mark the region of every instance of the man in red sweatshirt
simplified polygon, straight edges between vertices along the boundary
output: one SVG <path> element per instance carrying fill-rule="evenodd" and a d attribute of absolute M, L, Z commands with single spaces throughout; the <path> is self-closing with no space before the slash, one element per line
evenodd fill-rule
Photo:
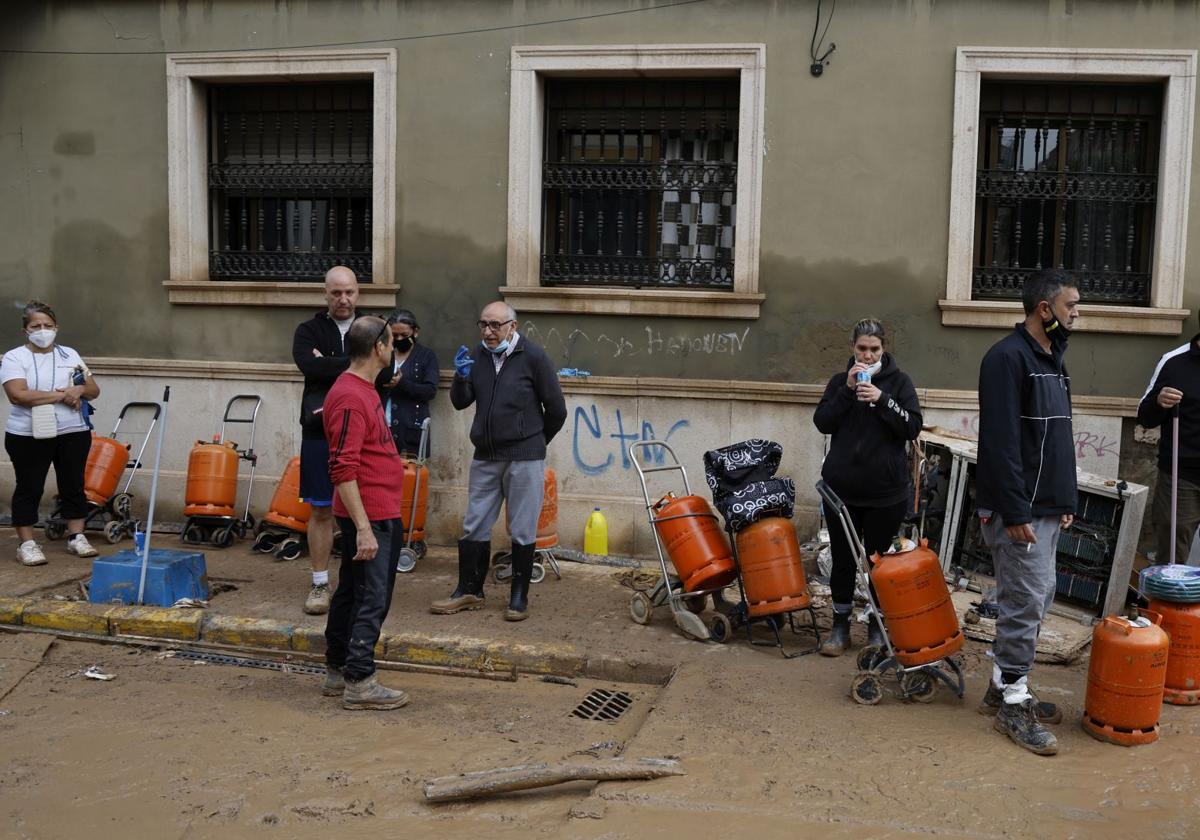
<path fill-rule="evenodd" d="M 389 608 L 404 531 L 401 519 L 403 462 L 398 456 L 374 382 L 382 368 L 392 365 L 392 337 L 388 323 L 378 317 L 363 317 L 353 323 L 345 339 L 351 366 L 337 378 L 324 401 L 323 424 L 330 451 L 329 472 L 335 490 L 333 510 L 341 536 L 341 564 L 337 589 L 332 596 L 326 630 L 326 676 L 322 691 L 326 696 L 342 696 L 343 708 L 353 710 L 387 710 L 400 708 L 409 701 L 405 692 L 388 688 L 377 682 L 373 652 Z"/>

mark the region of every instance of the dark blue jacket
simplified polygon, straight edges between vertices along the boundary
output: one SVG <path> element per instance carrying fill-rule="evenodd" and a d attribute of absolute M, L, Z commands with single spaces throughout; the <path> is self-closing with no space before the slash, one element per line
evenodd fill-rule
<path fill-rule="evenodd" d="M 986 353 L 980 366 L 979 393 L 980 414 L 976 498 L 978 509 L 998 513 L 1006 526 L 1030 523 L 1034 518 L 1075 513 L 1077 500 L 1075 444 L 1072 430 L 1070 380 L 1063 362 L 1066 341 L 1055 342 L 1048 354 L 1026 330 L 1023 323 Z"/>
<path fill-rule="evenodd" d="M 392 390 L 383 392 L 382 397 L 386 409 L 389 401 L 391 405 L 390 429 L 398 451 L 406 451 L 415 456 L 418 452 L 422 422 L 430 416 L 429 404 L 436 396 L 440 375 L 437 357 L 432 349 L 418 342 L 412 348 L 401 366 L 402 378 Z M 392 370 L 385 367 L 382 379 L 390 381 Z"/>
<path fill-rule="evenodd" d="M 1179 473 L 1185 480 L 1200 481 L 1200 334 L 1187 343 L 1160 357 L 1149 386 L 1138 408 L 1137 422 L 1145 428 L 1163 427 L 1159 445 L 1158 465 L 1161 470 L 1170 473 L 1172 457 L 1172 425 L 1166 422 L 1172 413 L 1158 405 L 1157 397 L 1163 387 L 1171 387 L 1183 392 L 1184 396 L 1177 407 L 1179 422 Z"/>
<path fill-rule="evenodd" d="M 566 405 L 555 370 L 543 349 L 521 336 L 511 354 L 505 361 L 499 373 L 495 371 L 492 354 L 477 343 L 469 354 L 474 361 L 468 380 L 455 373 L 450 390 L 451 403 L 459 410 L 477 405 L 469 437 L 475 447 L 474 458 L 480 460 L 540 460 L 545 458 L 547 446 L 566 421 Z"/>

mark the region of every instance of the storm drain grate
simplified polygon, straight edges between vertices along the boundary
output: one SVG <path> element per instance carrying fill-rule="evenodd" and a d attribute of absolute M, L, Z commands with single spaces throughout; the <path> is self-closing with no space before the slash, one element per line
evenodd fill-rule
<path fill-rule="evenodd" d="M 597 720 L 607 722 L 615 721 L 625 713 L 632 705 L 633 699 L 629 693 L 621 691 L 612 691 L 604 689 L 594 689 L 588 693 L 584 700 L 570 713 L 576 717 L 587 720 Z"/>
<path fill-rule="evenodd" d="M 174 657 L 215 664 L 231 665 L 272 670 L 288 673 L 313 674 L 324 675 L 326 669 L 322 666 L 241 657 L 194 651 L 176 651 Z"/>

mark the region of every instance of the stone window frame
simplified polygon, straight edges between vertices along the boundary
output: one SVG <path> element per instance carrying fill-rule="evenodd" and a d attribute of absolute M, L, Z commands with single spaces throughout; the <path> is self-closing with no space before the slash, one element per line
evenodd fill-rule
<path fill-rule="evenodd" d="M 520 312 L 540 312 L 757 319 L 765 296 L 759 292 L 762 174 L 764 158 L 765 44 L 717 44 L 562 46 L 514 46 L 511 51 L 510 76 L 509 174 L 506 284 L 498 289 L 503 298 Z M 583 77 L 734 75 L 740 78 L 734 283 L 732 292 L 681 287 L 656 289 L 544 287 L 540 285 L 544 79 L 550 76 Z"/>
<path fill-rule="evenodd" d="M 373 85 L 372 282 L 360 285 L 360 307 L 393 307 L 400 286 L 396 281 L 395 251 L 396 91 L 397 61 L 395 49 L 287 50 L 170 54 L 166 56 L 167 96 L 169 279 L 163 283 L 172 304 L 324 306 L 323 291 L 319 283 L 251 280 L 211 281 L 208 270 L 209 232 L 209 201 L 207 171 L 208 127 L 206 83 L 243 81 L 288 82 L 371 78 Z"/>
<path fill-rule="evenodd" d="M 1076 329 L 1083 331 L 1163 335 L 1178 335 L 1190 311 L 1183 308 L 1189 187 L 1192 156 L 1197 51 L 1189 50 L 979 47 L 958 47 L 956 61 L 946 295 L 940 302 L 943 326 L 1007 328 L 1024 316 L 1019 301 L 971 300 L 971 290 L 974 244 L 980 89 L 982 77 L 1056 81 L 1156 81 L 1164 83 L 1157 203 L 1151 275 L 1151 305 L 1147 307 L 1086 304 Z"/>

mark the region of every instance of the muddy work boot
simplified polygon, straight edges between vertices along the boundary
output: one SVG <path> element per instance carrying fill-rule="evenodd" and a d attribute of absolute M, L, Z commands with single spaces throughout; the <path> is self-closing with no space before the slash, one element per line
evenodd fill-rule
<path fill-rule="evenodd" d="M 328 584 L 313 584 L 307 597 L 303 608 L 305 613 L 311 615 L 319 615 L 327 613 L 329 609 L 331 596 L 330 589 Z"/>
<path fill-rule="evenodd" d="M 481 541 L 459 540 L 458 545 L 459 575 L 457 586 L 449 598 L 438 600 L 431 603 L 430 610 L 433 614 L 447 615 L 464 611 L 481 609 L 484 604 L 484 592 L 483 585 L 490 560 L 490 541 Z"/>
<path fill-rule="evenodd" d="M 522 621 L 528 617 L 528 595 L 532 574 L 532 569 L 536 548 L 536 544 L 521 544 L 513 543 L 511 556 L 512 574 L 509 604 L 503 618 L 508 621 Z"/>
<path fill-rule="evenodd" d="M 346 680 L 342 703 L 343 708 L 349 710 L 393 710 L 405 706 L 409 701 L 408 695 L 403 691 L 388 688 L 379 683 L 375 673 L 360 681 Z"/>
<path fill-rule="evenodd" d="M 834 612 L 833 621 L 828 638 L 824 641 L 819 649 L 821 655 L 832 657 L 840 656 L 846 651 L 850 644 L 850 613 L 840 613 Z"/>
<path fill-rule="evenodd" d="M 1040 724 L 1036 717 L 1037 700 L 1029 693 L 1025 683 L 1024 677 L 1019 682 L 1005 686 L 1003 696 L 993 722 L 993 728 L 1006 735 L 1016 744 L 1038 755 L 1054 755 L 1058 752 L 1057 738 Z"/>
<path fill-rule="evenodd" d="M 976 711 L 983 715 L 996 715 L 1003 701 L 1003 688 L 990 681 L 988 688 Z M 1061 723 L 1063 717 L 1062 710 L 1054 703 L 1043 701 L 1038 701 L 1032 693 L 1036 702 L 1034 707 L 1035 717 L 1038 723 L 1046 725 L 1055 725 Z"/>
<path fill-rule="evenodd" d="M 323 696 L 342 696 L 346 686 L 346 682 L 341 669 L 332 667 L 327 665 L 324 679 L 321 690 Z"/>

